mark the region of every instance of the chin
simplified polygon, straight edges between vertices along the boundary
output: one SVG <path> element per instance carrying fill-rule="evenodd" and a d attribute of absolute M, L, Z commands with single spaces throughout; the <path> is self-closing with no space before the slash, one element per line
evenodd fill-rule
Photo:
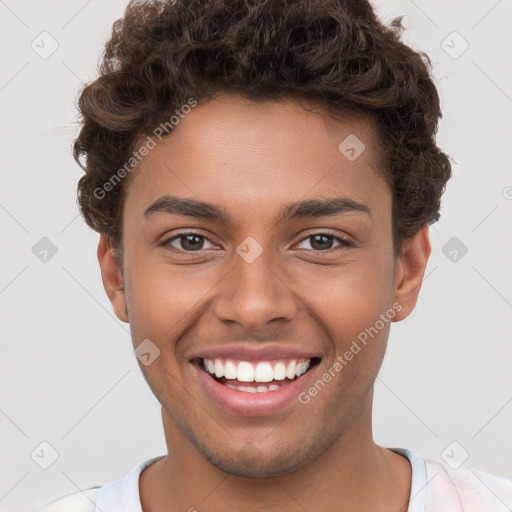
<path fill-rule="evenodd" d="M 292 451 L 277 453 L 272 449 L 272 453 L 264 453 L 253 444 L 248 442 L 238 451 L 234 450 L 229 455 L 228 450 L 218 453 L 203 449 L 200 450 L 201 454 L 213 465 L 224 472 L 235 476 L 257 478 L 265 478 L 282 476 L 291 473 L 295 471 L 305 464 L 311 455 L 311 450 L 305 451 L 303 446 L 301 451 Z"/>

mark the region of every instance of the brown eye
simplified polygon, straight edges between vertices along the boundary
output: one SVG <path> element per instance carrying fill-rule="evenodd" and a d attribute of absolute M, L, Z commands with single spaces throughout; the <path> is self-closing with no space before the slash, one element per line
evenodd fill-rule
<path fill-rule="evenodd" d="M 162 245 L 166 246 L 170 246 L 174 249 L 179 251 L 190 252 L 200 251 L 205 249 L 204 245 L 206 241 L 210 243 L 207 237 L 194 233 L 181 233 L 165 241 Z"/>
<path fill-rule="evenodd" d="M 313 251 L 324 252 L 337 247 L 348 247 L 352 246 L 351 242 L 333 234 L 327 233 L 315 233 L 303 239 L 300 243 L 310 240 L 310 245 Z M 333 243 L 337 240 L 338 245 L 333 247 Z"/>

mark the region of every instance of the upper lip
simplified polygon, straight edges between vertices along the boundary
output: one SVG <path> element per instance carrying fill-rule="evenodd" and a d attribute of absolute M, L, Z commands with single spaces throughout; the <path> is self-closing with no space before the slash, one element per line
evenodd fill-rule
<path fill-rule="evenodd" d="M 282 359 L 310 359 L 321 356 L 310 352 L 280 345 L 273 345 L 257 346 L 239 344 L 227 346 L 198 350 L 189 356 L 190 360 L 201 358 L 202 359 L 232 359 L 246 361 L 258 361 Z"/>

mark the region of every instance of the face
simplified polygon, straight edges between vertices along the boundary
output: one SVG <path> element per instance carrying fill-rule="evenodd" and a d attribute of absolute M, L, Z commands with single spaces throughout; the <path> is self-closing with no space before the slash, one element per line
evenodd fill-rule
<path fill-rule="evenodd" d="M 144 341 L 150 364 L 139 366 L 162 407 L 166 432 L 183 439 L 209 462 L 229 473 L 250 476 L 280 475 L 294 471 L 371 425 L 372 387 L 385 351 L 390 324 L 407 316 L 414 306 L 429 249 L 426 230 L 409 244 L 411 258 L 393 258 L 391 212 L 393 195 L 378 171 L 379 151 L 371 122 L 360 119 L 330 122 L 317 112 L 307 111 L 294 101 L 255 103 L 225 95 L 193 109 L 168 136 L 145 157 L 127 183 L 123 217 L 124 289 L 104 237 L 98 250 L 105 286 L 119 318 L 130 323 L 134 348 Z M 366 147 L 358 157 L 359 145 L 354 152 L 340 144 L 353 133 Z"/>

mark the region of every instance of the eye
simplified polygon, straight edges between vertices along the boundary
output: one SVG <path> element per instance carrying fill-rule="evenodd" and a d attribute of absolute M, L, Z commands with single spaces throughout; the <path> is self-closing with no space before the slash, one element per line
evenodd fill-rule
<path fill-rule="evenodd" d="M 339 243 L 337 247 L 352 247 L 354 245 L 352 243 L 344 238 L 330 233 L 325 232 L 321 232 L 312 234 L 301 240 L 300 244 L 311 239 L 312 241 L 311 245 L 314 252 L 326 252 L 333 248 L 333 242 L 336 241 Z"/>
<path fill-rule="evenodd" d="M 191 252 L 195 252 L 200 251 L 205 249 L 204 245 L 205 241 L 213 245 L 206 236 L 202 235 L 192 232 L 182 232 L 162 242 L 163 247 L 171 246 L 174 250 L 175 249 L 179 251 Z"/>

